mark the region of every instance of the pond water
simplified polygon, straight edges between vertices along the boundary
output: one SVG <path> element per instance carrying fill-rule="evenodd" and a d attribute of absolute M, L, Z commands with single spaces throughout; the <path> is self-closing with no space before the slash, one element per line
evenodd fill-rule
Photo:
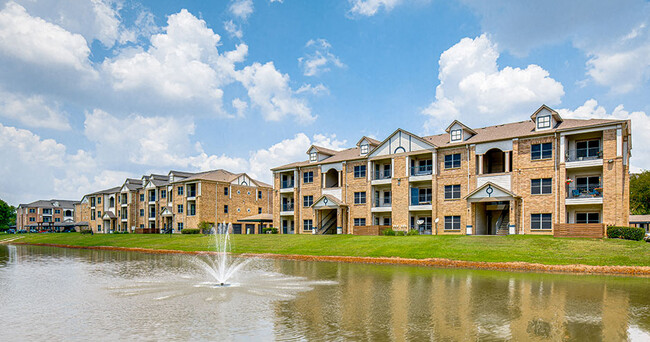
<path fill-rule="evenodd" d="M 0 341 L 31 340 L 273 340 L 314 340 L 318 341 L 355 340 L 435 340 L 454 341 L 477 340 L 585 340 L 589 341 L 650 340 L 650 279 L 604 276 L 534 274 L 415 267 L 258 259 L 248 263 L 226 287 L 213 287 L 209 276 L 192 262 L 190 255 L 159 255 L 125 252 L 64 249 L 44 247 L 0 245 L 0 309 L 2 313 Z"/>

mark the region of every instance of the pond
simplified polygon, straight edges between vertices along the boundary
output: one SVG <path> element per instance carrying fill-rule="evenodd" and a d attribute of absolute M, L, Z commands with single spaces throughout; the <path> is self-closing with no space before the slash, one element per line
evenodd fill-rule
<path fill-rule="evenodd" d="M 192 255 L 167 255 L 130 252 L 66 249 L 45 247 L 0 245 L 0 307 L 3 313 L 0 341 L 27 340 L 297 340 L 335 341 L 340 340 L 518 340 L 586 340 L 591 341 L 650 340 L 650 279 L 606 276 L 539 274 L 415 267 L 258 259 L 252 261 L 237 273 L 229 286 L 217 287 L 211 285 L 209 276 L 194 264 Z"/>

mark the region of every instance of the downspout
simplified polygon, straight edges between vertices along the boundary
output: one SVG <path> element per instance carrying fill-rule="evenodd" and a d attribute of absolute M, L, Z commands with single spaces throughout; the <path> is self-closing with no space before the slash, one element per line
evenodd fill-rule
<path fill-rule="evenodd" d="M 466 144 L 467 152 L 467 191 L 469 194 L 470 184 L 470 146 Z M 467 203 L 467 210 L 466 208 L 467 213 L 466 228 L 465 234 L 467 235 L 467 227 L 469 224 L 471 217 L 471 204 Z M 475 233 L 472 229 L 472 235 L 475 235 Z M 472 223 L 472 227 L 473 228 L 474 224 L 473 223 L 475 222 L 470 222 Z"/>
<path fill-rule="evenodd" d="M 555 203 L 554 207 L 555 215 L 555 219 L 558 224 L 560 219 L 557 214 L 558 212 L 559 191 L 558 178 L 558 167 L 559 158 L 561 158 L 561 155 L 560 157 L 556 151 L 556 156 L 554 164 L 554 179 L 555 197 L 554 195 Z M 556 150 L 557 152 L 560 141 L 557 139 L 559 133 L 555 132 L 556 147 L 555 151 Z M 562 139 L 561 136 L 560 139 Z M 566 150 L 566 145 L 565 148 Z"/>

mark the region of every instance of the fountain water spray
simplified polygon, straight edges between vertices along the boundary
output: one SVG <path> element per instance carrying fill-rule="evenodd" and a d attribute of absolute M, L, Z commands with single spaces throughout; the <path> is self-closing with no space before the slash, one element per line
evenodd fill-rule
<path fill-rule="evenodd" d="M 202 255 L 194 259 L 196 264 L 201 267 L 216 280 L 216 286 L 221 287 L 230 285 L 228 282 L 236 273 L 239 270 L 248 263 L 252 259 L 244 258 L 238 258 L 234 259 L 230 257 L 230 232 L 232 229 L 232 224 L 228 224 L 224 223 L 218 224 L 217 229 L 211 232 L 214 237 L 214 241 L 216 254 L 210 255 Z"/>

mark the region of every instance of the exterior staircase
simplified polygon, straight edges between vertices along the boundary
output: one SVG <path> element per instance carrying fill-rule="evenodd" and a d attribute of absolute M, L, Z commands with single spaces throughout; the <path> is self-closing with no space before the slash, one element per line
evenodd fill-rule
<path fill-rule="evenodd" d="M 336 210 L 331 210 L 330 212 L 321 219 L 319 227 L 317 231 L 317 234 L 335 234 L 336 232 L 336 214 L 337 216 Z"/>
<path fill-rule="evenodd" d="M 509 235 L 509 209 L 506 205 L 506 207 L 502 212 L 497 222 L 496 228 L 497 227 L 496 235 L 503 236 Z"/>

